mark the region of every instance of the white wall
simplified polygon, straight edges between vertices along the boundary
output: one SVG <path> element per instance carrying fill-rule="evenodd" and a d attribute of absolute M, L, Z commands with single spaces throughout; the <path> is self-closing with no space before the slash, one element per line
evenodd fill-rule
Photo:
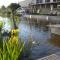
<path fill-rule="evenodd" d="M 36 0 L 32 0 L 32 3 L 36 4 Z"/>
<path fill-rule="evenodd" d="M 45 3 L 45 0 L 43 0 L 43 3 Z"/>
<path fill-rule="evenodd" d="M 24 0 L 26 1 L 21 1 L 19 4 L 23 7 L 24 7 L 28 6 L 32 1 L 33 3 L 33 0 Z M 34 1 L 34 2 L 35 2 L 36 1 Z"/>
<path fill-rule="evenodd" d="M 53 2 L 53 0 L 50 0 L 50 2 Z"/>
<path fill-rule="evenodd" d="M 60 28 L 55 28 L 57 27 L 53 28 L 52 26 L 51 30 L 51 34 L 52 33 L 60 35 Z"/>

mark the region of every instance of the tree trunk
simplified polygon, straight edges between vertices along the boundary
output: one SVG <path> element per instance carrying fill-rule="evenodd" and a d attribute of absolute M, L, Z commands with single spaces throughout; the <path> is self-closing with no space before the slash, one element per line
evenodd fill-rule
<path fill-rule="evenodd" d="M 14 25 L 14 29 L 17 29 L 18 28 L 16 24 L 16 22 L 14 18 L 14 12 L 12 12 L 13 23 Z"/>

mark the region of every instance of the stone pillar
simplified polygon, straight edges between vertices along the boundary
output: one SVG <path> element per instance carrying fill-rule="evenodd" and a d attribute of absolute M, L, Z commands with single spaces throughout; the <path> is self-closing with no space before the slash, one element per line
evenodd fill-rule
<path fill-rule="evenodd" d="M 57 7 L 58 9 L 58 5 L 57 3 Z"/>
<path fill-rule="evenodd" d="M 45 3 L 45 7 L 46 9 L 46 5 Z"/>
<path fill-rule="evenodd" d="M 41 10 L 41 6 L 40 4 L 40 8 Z"/>
<path fill-rule="evenodd" d="M 53 5 L 50 5 L 51 12 L 53 9 Z"/>

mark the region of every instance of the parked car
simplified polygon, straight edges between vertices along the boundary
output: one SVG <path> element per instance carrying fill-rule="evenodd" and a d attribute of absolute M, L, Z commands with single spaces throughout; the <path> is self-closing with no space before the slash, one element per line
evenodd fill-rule
<path fill-rule="evenodd" d="M 57 11 L 50 11 L 50 13 L 48 14 L 55 16 L 57 15 Z"/>
<path fill-rule="evenodd" d="M 20 14 L 24 14 L 25 13 L 25 9 L 23 8 L 19 8 L 21 9 L 17 9 L 17 13 Z"/>

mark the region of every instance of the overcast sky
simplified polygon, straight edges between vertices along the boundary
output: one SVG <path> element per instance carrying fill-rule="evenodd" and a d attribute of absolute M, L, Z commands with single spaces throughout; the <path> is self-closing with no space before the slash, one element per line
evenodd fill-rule
<path fill-rule="evenodd" d="M 25 1 L 23 0 L 1 0 L 0 3 L 0 8 L 2 5 L 7 6 L 11 3 L 17 3 L 21 1 Z"/>

